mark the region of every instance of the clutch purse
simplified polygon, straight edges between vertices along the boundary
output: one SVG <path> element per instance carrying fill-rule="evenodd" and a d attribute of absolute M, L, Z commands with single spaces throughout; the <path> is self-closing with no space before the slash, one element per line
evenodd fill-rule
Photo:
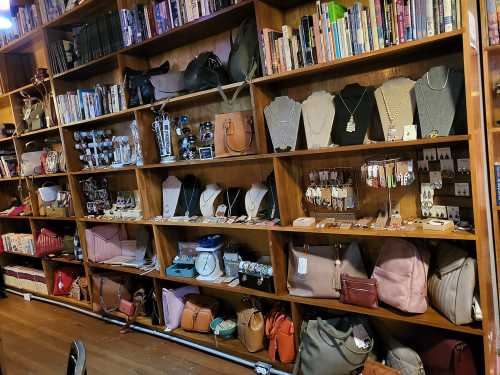
<path fill-rule="evenodd" d="M 369 278 L 352 277 L 346 274 L 341 274 L 341 302 L 348 304 L 362 306 L 370 308 L 378 308 L 377 280 L 372 278 L 368 279 Z"/>

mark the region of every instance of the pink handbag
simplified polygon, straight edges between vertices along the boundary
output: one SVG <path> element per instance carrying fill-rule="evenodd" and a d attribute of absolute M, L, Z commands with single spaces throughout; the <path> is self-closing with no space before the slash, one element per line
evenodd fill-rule
<path fill-rule="evenodd" d="M 88 259 L 93 262 L 101 262 L 113 258 L 113 257 L 122 255 L 121 241 L 126 239 L 126 235 L 125 228 L 122 226 L 114 224 L 108 224 L 104 225 L 96 226 L 90 229 L 85 229 L 85 234 L 87 243 Z"/>
<path fill-rule="evenodd" d="M 427 249 L 423 248 L 419 249 L 411 242 L 401 239 L 388 239 L 383 245 L 378 259 L 372 275 L 377 281 L 377 285 L 378 299 L 405 312 L 414 313 L 424 313 L 427 309 L 427 278 L 429 261 L 430 255 Z"/>
<path fill-rule="evenodd" d="M 183 312 L 184 306 L 184 297 L 189 294 L 199 294 L 199 288 L 196 286 L 185 286 L 174 289 L 169 289 L 163 288 L 162 293 L 163 310 L 165 325 L 168 329 L 172 330 L 177 328 L 180 326 L 181 318 Z"/>

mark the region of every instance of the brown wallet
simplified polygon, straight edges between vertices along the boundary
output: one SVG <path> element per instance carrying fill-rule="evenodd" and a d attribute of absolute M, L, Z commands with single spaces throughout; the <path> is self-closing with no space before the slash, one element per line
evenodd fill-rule
<path fill-rule="evenodd" d="M 362 374 L 365 375 L 400 375 L 400 372 L 397 370 L 386 366 L 369 358 L 368 358 L 364 364 L 364 368 Z"/>
<path fill-rule="evenodd" d="M 185 303 L 183 312 L 181 318 L 181 328 L 187 331 L 193 331 L 206 333 L 210 332 L 210 323 L 215 317 L 218 310 L 219 304 L 217 300 L 211 297 L 197 294 L 190 294 L 185 297 Z"/>
<path fill-rule="evenodd" d="M 352 277 L 346 274 L 341 274 L 341 302 L 343 303 L 362 306 L 370 308 L 378 308 L 377 280 L 373 278 L 368 279 L 366 278 Z"/>

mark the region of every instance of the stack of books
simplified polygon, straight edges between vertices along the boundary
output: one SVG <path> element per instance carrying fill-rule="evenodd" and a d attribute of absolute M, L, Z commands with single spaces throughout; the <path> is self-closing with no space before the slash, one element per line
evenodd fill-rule
<path fill-rule="evenodd" d="M 36 4 L 28 4 L 28 3 L 23 6 L 19 6 L 14 8 L 14 12 L 15 16 L 10 19 L 13 25 L 11 28 L 1 30 L 0 35 L 0 46 L 4 47 L 3 46 L 16 39 L 33 30 L 41 25 L 40 15 L 37 8 Z"/>
<path fill-rule="evenodd" d="M 123 86 L 119 84 L 109 85 L 98 85 L 91 89 L 79 89 L 75 91 L 70 91 L 65 94 L 55 96 L 58 109 L 59 119 L 63 125 L 94 118 L 111 113 L 119 112 L 126 109 L 126 104 Z"/>
<path fill-rule="evenodd" d="M 49 22 L 60 16 L 67 11 L 84 2 L 85 0 L 67 0 L 67 4 L 65 0 L 38 0 L 42 22 L 45 24 Z"/>
<path fill-rule="evenodd" d="M 261 54 L 261 61 L 265 74 L 269 75 L 319 63 L 324 63 L 343 58 L 381 49 L 387 47 L 459 29 L 461 25 L 460 0 L 368 0 L 368 8 L 356 1 L 351 8 L 347 8 L 334 1 L 318 1 L 316 3 L 316 14 L 302 16 L 297 29 L 284 24 L 281 30 L 264 28 L 260 36 Z"/>
<path fill-rule="evenodd" d="M 50 63 L 54 74 L 60 73 L 77 66 L 82 65 L 111 53 L 120 49 L 123 45 L 119 15 L 117 11 L 114 11 L 99 15 L 96 19 L 81 26 L 73 28 L 72 39 L 57 40 L 49 44 Z"/>
<path fill-rule="evenodd" d="M 1 236 L 4 251 L 6 252 L 30 255 L 35 255 L 35 248 L 32 234 L 18 233 L 8 233 Z"/>
<path fill-rule="evenodd" d="M 236 4 L 243 0 L 164 0 L 162 1 L 152 1 L 147 4 L 139 4 L 131 9 L 120 9 L 120 21 L 122 30 L 124 45 L 126 47 L 142 42 L 148 39 L 166 32 L 174 28 L 202 17 L 207 16 L 225 7 Z"/>

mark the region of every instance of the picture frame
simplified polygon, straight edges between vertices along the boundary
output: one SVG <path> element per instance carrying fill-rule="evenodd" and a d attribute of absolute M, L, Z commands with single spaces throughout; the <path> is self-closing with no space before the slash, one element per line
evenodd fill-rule
<path fill-rule="evenodd" d="M 207 160 L 212 159 L 214 158 L 214 154 L 212 148 L 213 147 L 202 147 L 198 149 L 199 154 L 199 158 L 202 160 Z"/>

